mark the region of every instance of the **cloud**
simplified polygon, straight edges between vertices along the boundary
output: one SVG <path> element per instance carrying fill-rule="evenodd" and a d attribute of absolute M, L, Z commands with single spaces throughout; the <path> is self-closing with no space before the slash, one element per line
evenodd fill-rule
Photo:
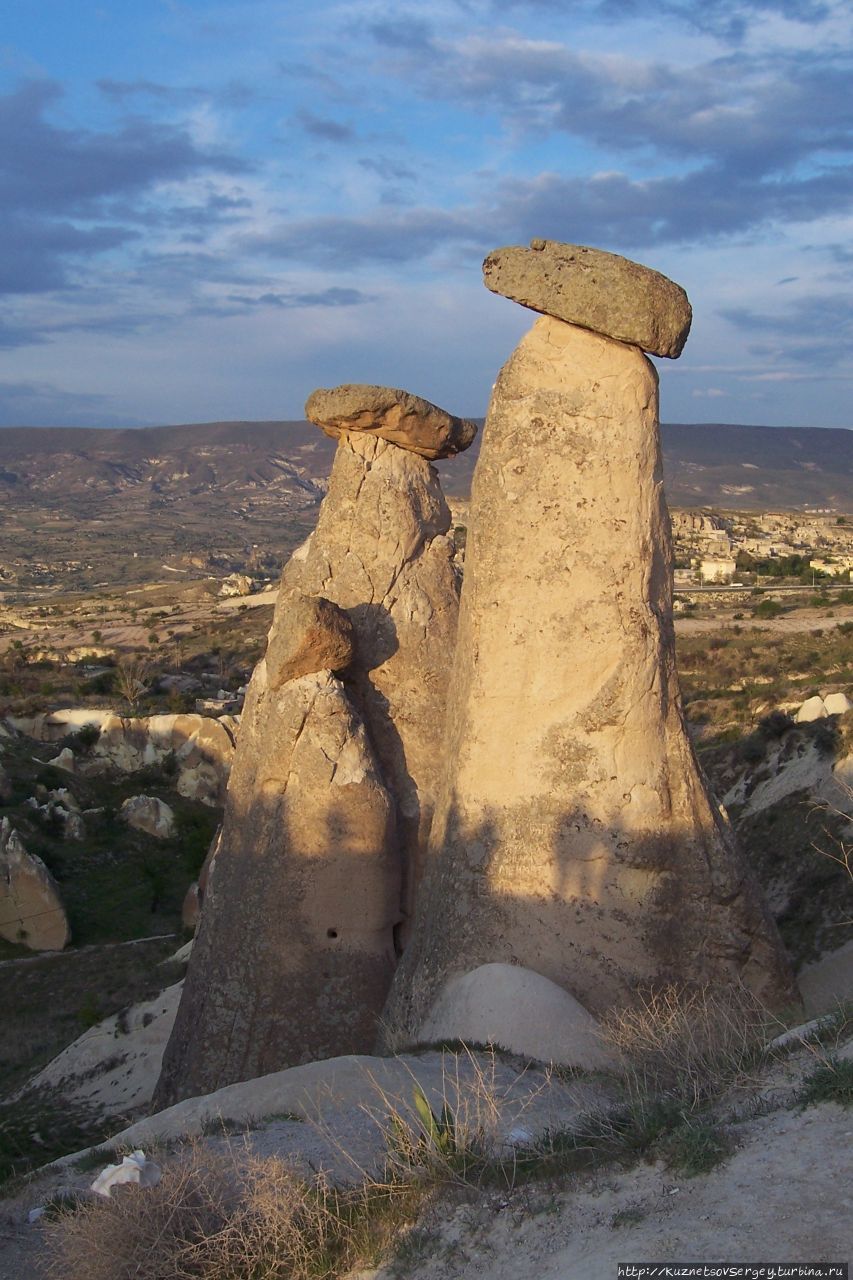
<path fill-rule="evenodd" d="M 39 329 L 17 324 L 11 325 L 0 321 L 0 350 L 10 350 L 26 346 L 41 344 L 46 340 Z"/>
<path fill-rule="evenodd" d="M 846 156 L 853 152 L 853 96 L 849 95 L 850 60 L 841 54 L 789 51 L 765 57 L 736 53 L 683 67 L 624 55 L 579 53 L 560 43 L 502 34 L 468 37 L 448 49 L 439 76 L 466 105 L 495 109 L 516 129 L 567 133 L 612 154 L 661 156 L 694 163 L 701 159 L 764 175 L 786 169 L 816 153 Z M 435 92 L 437 77 L 426 67 L 422 92 Z"/>
<path fill-rule="evenodd" d="M 616 171 L 587 178 L 545 173 L 531 179 L 504 179 L 479 202 L 451 210 L 422 206 L 393 213 L 382 207 L 359 216 L 327 215 L 281 223 L 266 234 L 244 239 L 246 252 L 271 259 L 299 259 L 321 267 L 352 268 L 371 263 L 403 263 L 421 260 L 450 247 L 485 252 L 499 244 L 525 242 L 534 236 L 601 245 L 619 252 L 662 245 L 712 242 L 717 239 L 751 232 L 771 221 L 805 222 L 848 210 L 853 194 L 853 169 L 829 168 L 815 175 L 768 182 L 759 175 L 729 173 L 722 167 L 709 166 L 686 174 L 638 181 Z"/>
<path fill-rule="evenodd" d="M 328 215 L 281 224 L 266 234 L 246 238 L 243 242 L 246 252 L 272 258 L 297 259 L 337 269 L 378 262 L 399 263 L 420 259 L 450 243 L 479 244 L 483 238 L 476 224 L 476 216 L 472 211 L 451 212 L 436 208 L 416 208 L 393 214 L 383 209 L 374 213 L 353 217 Z"/>
<path fill-rule="evenodd" d="M 97 426 L 118 424 L 116 417 L 104 412 L 111 397 L 95 394 L 83 394 L 64 390 L 46 382 L 28 381 L 0 381 L 0 425 L 47 425 L 60 420 L 67 425 L 86 425 Z"/>
<path fill-rule="evenodd" d="M 245 162 L 218 148 L 199 148 L 185 128 L 132 116 L 110 130 L 61 127 L 51 123 L 46 114 L 62 95 L 59 86 L 49 81 L 32 81 L 0 98 L 0 290 L 7 292 L 33 292 L 70 287 L 69 264 L 126 245 L 139 235 L 133 224 L 145 222 L 145 199 L 162 183 L 175 183 L 206 172 L 238 176 L 249 169 Z M 187 209 L 173 216 L 177 225 L 198 225 L 199 210 Z M 206 215 L 222 214 L 221 197 L 212 196 Z M 120 220 L 113 218 L 111 205 L 123 202 Z"/>
<path fill-rule="evenodd" d="M 367 30 L 376 42 L 390 49 L 423 55 L 436 53 L 433 25 L 425 19 L 408 15 L 394 15 L 368 23 Z"/>
<path fill-rule="evenodd" d="M 357 136 L 355 130 L 349 126 L 335 120 L 318 116 L 307 110 L 302 110 L 297 113 L 297 120 L 304 131 L 312 136 L 328 142 L 339 143 L 347 143 L 353 141 Z"/>
<path fill-rule="evenodd" d="M 229 295 L 228 300 L 248 307 L 259 307 L 270 306 L 282 309 L 297 309 L 313 307 L 347 307 L 363 305 L 374 301 L 374 297 L 354 288 L 342 287 L 330 287 L 323 290 L 312 292 L 293 292 L 289 293 L 267 292 L 255 297 L 243 295 Z"/>
<path fill-rule="evenodd" d="M 751 354 L 771 359 L 775 363 L 806 364 L 816 369 L 833 368 L 848 361 L 853 339 L 853 301 L 848 294 L 806 296 L 788 305 L 786 310 L 769 313 L 746 307 L 722 308 L 719 314 L 742 332 L 756 336 L 756 340 L 748 348 Z"/>
<path fill-rule="evenodd" d="M 134 98 L 148 98 L 169 105 L 201 101 L 212 101 L 232 107 L 242 107 L 253 101 L 254 93 L 250 87 L 235 80 L 215 90 L 197 86 L 173 86 L 145 79 L 122 81 L 109 78 L 103 78 L 96 81 L 96 86 L 108 99 L 123 104 Z"/>
<path fill-rule="evenodd" d="M 377 155 L 360 157 L 357 162 L 364 170 L 373 173 L 385 181 L 414 181 L 417 177 L 417 172 L 409 166 L 394 160 L 386 156 Z"/>
<path fill-rule="evenodd" d="M 701 0 L 658 0 L 655 11 L 700 32 L 713 35 L 732 44 L 741 44 L 749 29 L 771 16 L 777 16 L 796 23 L 809 24 L 823 20 L 831 14 L 831 5 L 823 0 Z M 576 0 L 575 8 L 579 16 L 614 21 L 647 17 L 649 10 L 644 0 Z M 491 0 L 491 8 L 498 13 L 535 9 L 562 13 L 565 9 L 564 0 Z"/>

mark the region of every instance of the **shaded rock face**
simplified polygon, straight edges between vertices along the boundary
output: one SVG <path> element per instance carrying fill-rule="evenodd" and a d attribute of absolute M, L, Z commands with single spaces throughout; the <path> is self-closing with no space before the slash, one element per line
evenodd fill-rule
<path fill-rule="evenodd" d="M 543 313 L 635 346 L 656 355 L 677 359 L 686 343 L 693 315 L 686 293 L 670 279 L 640 264 L 602 250 L 536 238 L 528 247 L 512 246 L 498 249 L 489 254 L 483 264 L 484 282 L 490 290 Z"/>
<path fill-rule="evenodd" d="M 298 1063 L 371 1049 L 397 958 L 395 934 L 411 901 L 429 826 L 440 759 L 445 688 L 458 614 L 458 582 L 448 538 L 449 515 L 434 471 L 423 458 L 381 439 L 348 433 L 342 437 L 316 531 L 285 568 L 266 658 L 255 670 L 247 696 L 223 823 L 207 873 L 200 920 L 183 996 L 156 1097 L 159 1105 Z"/>
<path fill-rule="evenodd" d="M 167 1049 L 157 1093 L 159 1105 L 307 1061 L 356 1050 L 370 1043 L 394 967 L 393 926 L 398 917 L 400 876 L 392 799 L 384 785 L 363 724 L 340 682 L 327 672 L 307 674 L 276 690 L 269 689 L 264 661 L 253 676 L 245 708 L 241 746 L 233 767 L 225 816 L 173 1035 Z"/>
<path fill-rule="evenodd" d="M 502 370 L 493 395 L 474 483 L 456 658 L 450 682 L 444 776 L 432 826 L 429 872 L 420 892 L 414 934 L 397 971 L 386 1015 L 388 1024 L 416 1036 L 445 981 L 488 962 L 516 962 L 558 983 L 594 1014 L 630 1001 L 638 986 L 666 982 L 745 982 L 772 1004 L 791 999 L 792 991 L 781 944 L 735 848 L 732 834 L 706 789 L 685 730 L 676 678 L 671 620 L 671 552 L 669 522 L 663 498 L 655 370 L 639 350 L 548 317 L 538 320 Z"/>
<path fill-rule="evenodd" d="M 355 433 L 342 437 L 315 533 L 284 569 L 280 599 L 269 648 L 276 653 L 279 613 L 289 608 L 291 593 L 326 597 L 346 613 L 352 625 L 354 654 L 346 675 L 347 688 L 365 722 L 397 805 L 398 830 L 404 878 L 403 915 L 410 915 L 421 873 L 443 753 L 443 724 L 447 677 L 454 649 L 458 615 L 459 579 L 453 563 L 454 546 L 446 536 L 451 521 L 436 472 L 425 460 L 386 441 Z"/>
<path fill-rule="evenodd" d="M 28 852 L 16 831 L 12 829 L 8 817 L 0 820 L 0 937 L 38 951 L 59 951 L 65 947 L 70 937 L 67 919 L 56 883 L 40 858 Z"/>

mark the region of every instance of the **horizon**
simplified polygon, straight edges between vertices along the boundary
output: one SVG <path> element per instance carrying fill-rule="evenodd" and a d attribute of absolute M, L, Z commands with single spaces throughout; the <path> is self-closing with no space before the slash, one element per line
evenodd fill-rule
<path fill-rule="evenodd" d="M 597 246 L 659 269 L 686 289 L 694 308 L 693 332 L 679 361 L 656 360 L 666 420 L 701 425 L 715 408 L 735 425 L 851 428 L 853 141 L 853 9 L 843 0 L 665 0 L 651 12 L 635 0 L 402 0 L 318 0 L 309 13 L 258 0 L 152 0 L 152 5 L 11 1 L 7 7 L 0 81 L 0 289 L 0 426 L 126 427 L 232 420 L 297 420 L 313 387 L 355 381 L 405 386 L 460 415 L 472 415 L 534 314 L 485 290 L 479 277 L 482 257 L 497 246 L 541 236 Z"/>
<path fill-rule="evenodd" d="M 0 431 L 121 431 L 164 430 L 210 426 L 290 426 L 315 425 L 307 417 L 295 418 L 262 418 L 256 419 L 242 418 L 173 422 L 113 423 L 0 423 Z M 707 420 L 687 422 L 679 420 L 659 419 L 660 427 L 670 426 L 703 428 L 763 429 L 783 431 L 852 431 L 853 427 L 814 425 L 809 426 L 787 423 L 750 423 Z M 486 414 L 468 415 L 475 422 L 485 424 Z"/>

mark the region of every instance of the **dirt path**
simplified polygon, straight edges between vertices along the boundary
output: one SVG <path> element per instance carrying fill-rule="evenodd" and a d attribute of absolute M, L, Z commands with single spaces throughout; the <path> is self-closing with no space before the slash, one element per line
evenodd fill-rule
<path fill-rule="evenodd" d="M 676 635 L 688 635 L 706 632 L 720 632 L 725 626 L 738 625 L 745 631 L 758 631 L 780 633 L 820 632 L 830 630 L 844 622 L 853 620 L 853 609 L 846 605 L 838 609 L 834 618 L 827 617 L 825 611 L 805 609 L 797 611 L 791 615 L 768 619 L 734 619 L 731 614 L 722 614 L 708 618 L 695 618 L 679 617 L 675 619 Z"/>
<path fill-rule="evenodd" d="M 462 1206 L 444 1223 L 427 1224 L 421 1247 L 424 1257 L 405 1272 L 409 1280 L 615 1280 L 618 1262 L 843 1262 L 853 1256 L 853 1186 L 850 1179 L 850 1155 L 853 1148 L 853 1113 L 832 1103 L 801 1112 L 782 1112 L 743 1125 L 738 1152 L 710 1175 L 685 1180 L 656 1165 L 599 1177 L 574 1191 L 521 1193 L 511 1198 L 491 1195 L 475 1206 Z M 356 1280 L 393 1280 L 392 1269 L 361 1273 Z"/>

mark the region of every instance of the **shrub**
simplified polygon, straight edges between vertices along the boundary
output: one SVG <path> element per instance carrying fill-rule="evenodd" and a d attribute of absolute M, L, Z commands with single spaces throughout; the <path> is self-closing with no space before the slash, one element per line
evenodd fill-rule
<path fill-rule="evenodd" d="M 243 1280 L 323 1280 L 346 1273 L 363 1260 L 374 1257 L 422 1198 L 412 1184 L 370 1182 L 351 1189 L 336 1189 L 322 1173 L 306 1180 L 281 1159 L 231 1151 L 214 1152 L 197 1139 L 164 1166 L 161 1180 L 155 1188 L 119 1187 L 111 1197 L 85 1203 L 75 1211 L 62 1211 L 46 1225 L 45 1275 L 53 1280 Z"/>
<path fill-rule="evenodd" d="M 688 1109 L 696 1109 L 750 1072 L 763 1053 L 771 1021 L 765 1009 L 745 987 L 735 986 L 717 993 L 709 988 L 685 989 L 674 986 L 646 994 L 636 1006 L 614 1012 L 602 1021 L 603 1037 L 621 1059 L 631 1093 L 643 1097 L 669 1097 Z"/>

